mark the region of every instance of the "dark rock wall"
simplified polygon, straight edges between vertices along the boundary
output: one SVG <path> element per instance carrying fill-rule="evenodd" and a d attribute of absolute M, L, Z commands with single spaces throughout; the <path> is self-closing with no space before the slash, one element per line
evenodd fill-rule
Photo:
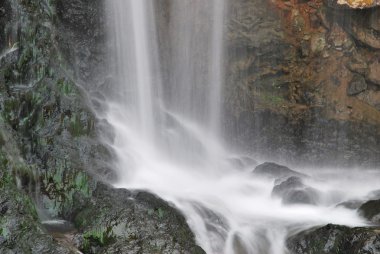
<path fill-rule="evenodd" d="M 375 167 L 379 166 L 380 113 L 379 108 L 378 64 L 379 22 L 379 10 L 375 8 L 363 10 L 354 10 L 347 8 L 335 9 L 328 4 L 318 0 L 308 1 L 278 1 L 240 0 L 231 2 L 228 29 L 228 60 L 225 111 L 227 115 L 226 125 L 226 134 L 236 146 L 270 159 L 297 164 L 301 163 L 328 166 L 354 166 Z"/>
<path fill-rule="evenodd" d="M 143 253 L 184 251 L 194 250 L 190 253 L 204 253 L 195 243 L 194 237 L 181 214 L 157 197 L 149 196 L 149 202 L 145 200 L 127 203 L 118 201 L 121 193 L 109 186 L 102 185 L 100 181 L 113 179 L 114 175 L 112 169 L 113 154 L 104 143 L 100 142 L 100 132 L 110 127 L 105 122 L 98 119 L 94 111 L 98 114 L 102 113 L 104 99 L 102 94 L 109 84 L 109 69 L 106 64 L 109 47 L 106 40 L 105 1 L 17 0 L 5 0 L 0 3 L 0 208 L 0 253 L 73 253 L 77 249 L 90 253 L 107 253 L 112 243 L 112 253 L 119 253 L 119 248 L 134 249 Z M 70 240 L 60 241 L 51 236 L 40 222 L 47 219 L 64 219 L 75 223 L 75 235 L 67 236 Z M 132 236 L 120 224 L 126 222 L 108 215 L 113 214 L 122 215 L 124 219 L 134 217 L 134 211 L 139 209 L 140 219 L 134 225 L 136 233 Z M 94 209 L 104 209 L 103 213 L 99 213 L 97 224 L 82 215 L 88 210 L 94 213 Z M 164 224 L 165 239 L 161 239 L 152 228 Z M 101 137 L 112 139 L 112 133 Z M 108 207 L 101 206 L 107 200 Z M 152 242 L 151 238 L 156 238 L 158 242 Z M 174 236 L 181 231 L 181 237 Z"/>

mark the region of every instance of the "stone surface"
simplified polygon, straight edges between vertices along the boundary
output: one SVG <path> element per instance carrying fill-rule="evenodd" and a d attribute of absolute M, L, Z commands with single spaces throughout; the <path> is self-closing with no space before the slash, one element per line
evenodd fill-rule
<path fill-rule="evenodd" d="M 370 200 L 361 205 L 358 210 L 361 215 L 370 221 L 377 224 L 380 224 L 380 200 Z"/>
<path fill-rule="evenodd" d="M 114 158 L 111 150 L 99 141 L 99 136 L 106 128 L 107 132 L 103 137 L 111 142 L 114 136 L 108 124 L 97 119 L 92 111 L 95 103 L 88 98 L 96 91 L 100 110 L 102 100 L 101 91 L 105 87 L 107 70 L 104 63 L 108 49 L 105 40 L 104 1 L 39 1 L 7 1 L 0 2 L 0 163 L 0 253 L 76 253 L 75 240 L 69 235 L 63 236 L 49 235 L 47 229 L 52 230 L 52 226 L 42 225 L 39 220 L 64 219 L 71 223 L 85 213 L 93 215 L 95 209 L 103 209 L 105 213 L 100 213 L 96 224 L 85 223 L 83 219 L 77 225 L 79 248 L 92 252 L 103 250 L 107 253 L 119 253 L 122 248 L 127 254 L 135 248 L 142 249 L 144 253 L 155 253 L 160 249 L 172 254 L 175 250 L 203 253 L 202 249 L 196 246 L 194 238 L 183 216 L 165 202 L 147 193 L 136 194 L 132 197 L 130 192 L 103 187 L 101 182 L 115 177 L 110 164 Z M 109 231 L 101 231 L 110 223 L 126 234 L 129 228 L 122 227 L 120 219 L 112 216 L 119 215 L 135 228 L 131 239 L 120 235 L 112 241 L 113 247 L 105 248 Z M 135 203 L 129 200 L 135 198 Z"/>
<path fill-rule="evenodd" d="M 380 96 L 375 85 L 377 72 L 369 69 L 375 70 L 380 54 L 378 45 L 380 41 L 377 32 L 380 11 L 376 8 L 370 8 L 362 11 L 354 10 L 350 8 L 330 6 L 330 2 L 336 5 L 336 1 L 317 1 L 284 3 L 283 1 L 272 1 L 270 5 L 258 0 L 237 0 L 232 5 L 233 15 L 240 16 L 228 24 L 229 35 L 227 39 L 228 55 L 226 94 L 226 129 L 231 143 L 261 157 L 286 163 L 300 163 L 331 166 L 339 165 L 369 167 L 376 167 L 380 164 L 377 140 L 380 138 Z M 266 31 L 276 31 L 265 35 L 266 39 L 252 36 L 264 27 Z M 365 78 L 365 82 L 357 78 L 356 74 Z M 244 39 L 239 38 L 243 33 Z"/>
<path fill-rule="evenodd" d="M 380 63 L 379 61 L 375 61 L 369 64 L 369 72 L 367 78 L 369 81 L 378 85 L 380 85 Z"/>
<path fill-rule="evenodd" d="M 288 178 L 292 176 L 302 177 L 306 177 L 307 176 L 303 174 L 292 170 L 285 166 L 270 162 L 266 162 L 264 163 L 259 165 L 253 170 L 253 174 L 255 175 L 267 177 L 277 179 Z"/>
<path fill-rule="evenodd" d="M 347 88 L 347 94 L 351 96 L 356 95 L 366 90 L 367 88 L 367 84 L 364 78 L 365 77 L 363 77 L 359 75 L 354 75 Z"/>
<path fill-rule="evenodd" d="M 142 192 L 131 192 L 127 190 L 119 189 L 115 189 L 99 183 L 92 198 L 91 204 L 78 214 L 75 219 L 76 226 L 84 229 L 82 233 L 76 236 L 77 241 L 79 244 L 78 248 L 87 253 L 178 253 L 201 254 L 205 253 L 195 242 L 194 236 L 182 215 L 174 208 L 159 198 L 150 193 Z M 100 211 L 94 215 L 93 211 Z"/>
<path fill-rule="evenodd" d="M 315 189 L 308 186 L 303 183 L 301 178 L 294 176 L 292 176 L 287 179 L 274 186 L 272 192 L 272 196 L 281 198 L 283 204 L 304 204 L 315 205 L 318 203 L 320 196 L 319 192 Z"/>
<path fill-rule="evenodd" d="M 351 228 L 343 226 L 328 224 L 326 226 L 314 229 L 303 231 L 287 239 L 287 246 L 291 254 L 329 254 L 334 253 L 357 254 L 376 254 L 380 252 L 380 231 L 375 228 L 370 229 L 364 228 Z"/>

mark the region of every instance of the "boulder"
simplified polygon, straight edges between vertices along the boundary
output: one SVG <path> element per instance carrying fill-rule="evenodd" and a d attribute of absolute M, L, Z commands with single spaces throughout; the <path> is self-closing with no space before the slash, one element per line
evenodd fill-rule
<path fill-rule="evenodd" d="M 315 189 L 303 184 L 302 180 L 298 177 L 292 176 L 287 179 L 274 187 L 272 191 L 272 196 L 279 197 L 282 199 L 282 204 L 309 204 L 314 205 L 318 203 L 319 197 L 319 192 Z"/>
<path fill-rule="evenodd" d="M 145 192 L 133 192 L 123 189 L 116 189 L 104 184 L 99 183 L 95 191 L 91 202 L 75 217 L 75 224 L 77 228 L 83 228 L 82 232 L 75 236 L 77 247 L 85 253 L 173 253 L 204 254 L 205 252 L 196 244 L 194 235 L 187 224 L 185 219 L 182 214 L 169 204 L 161 199 L 152 194 Z"/>
<path fill-rule="evenodd" d="M 370 221 L 377 224 L 380 224 L 380 200 L 371 200 L 366 202 L 359 207 L 359 213 L 364 217 Z"/>
<path fill-rule="evenodd" d="M 259 165 L 254 169 L 253 173 L 254 175 L 277 179 L 286 178 L 293 176 L 302 177 L 306 177 L 306 175 L 290 169 L 288 167 L 274 163 L 270 162 L 266 162 L 264 163 Z"/>
<path fill-rule="evenodd" d="M 304 231 L 301 232 L 288 238 L 286 244 L 291 254 L 330 254 L 334 253 L 355 254 L 376 254 L 380 253 L 380 231 L 375 228 L 351 228 L 344 226 L 329 224 L 325 226 Z"/>

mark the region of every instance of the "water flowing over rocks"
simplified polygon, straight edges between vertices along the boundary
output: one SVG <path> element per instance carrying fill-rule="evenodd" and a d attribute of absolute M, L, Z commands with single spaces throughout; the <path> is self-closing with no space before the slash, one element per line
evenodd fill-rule
<path fill-rule="evenodd" d="M 272 193 L 272 196 L 279 197 L 282 199 L 282 204 L 306 204 L 317 205 L 319 198 L 319 194 L 317 190 L 306 185 L 302 181 L 299 177 L 292 176 L 274 186 Z"/>
<path fill-rule="evenodd" d="M 194 237 L 182 215 L 164 201 L 150 193 L 144 192 L 132 192 L 122 189 L 116 189 L 99 183 L 93 195 L 93 201 L 75 217 L 75 224 L 81 228 L 84 228 L 84 232 L 75 236 L 78 247 L 86 253 L 181 253 L 201 254 L 206 253 L 194 243 Z"/>
<path fill-rule="evenodd" d="M 94 103 L 101 108 L 102 100 L 90 100 L 90 95 L 105 86 L 107 69 L 104 63 L 106 56 L 104 9 L 102 1 L 7 1 L 0 2 L 0 197 L 0 253 L 78 253 L 78 249 L 89 251 L 106 249 L 109 231 L 105 232 L 94 226 L 109 225 L 116 222 L 104 214 L 99 214 L 99 225 L 92 226 L 77 216 L 88 208 L 99 208 L 105 200 L 106 193 L 112 196 L 107 212 L 118 214 L 118 191 L 103 187 L 104 192 L 103 196 L 97 196 L 102 181 L 115 180 L 115 172 L 111 170 L 113 153 L 99 138 L 99 132 L 112 130 L 107 123 L 98 119 L 93 110 Z M 195 245 L 194 237 L 181 214 L 165 202 L 154 196 L 146 193 L 139 198 L 127 209 L 139 211 L 140 220 L 146 222 L 144 237 L 136 236 L 133 244 L 127 242 L 126 238 L 112 239 L 112 244 L 124 243 L 122 248 L 126 249 L 138 246 L 151 253 L 162 250 L 171 253 L 195 250 L 190 253 L 202 253 L 201 249 Z M 63 220 L 71 222 L 78 218 L 79 224 L 70 232 L 59 235 L 54 232 L 61 230 L 48 224 Z M 144 226 L 136 222 L 133 228 L 138 233 Z M 112 248 L 105 253 L 120 253 L 117 246 Z M 81 244 L 76 244 L 74 237 L 82 240 Z M 109 219 L 108 223 L 100 224 L 102 219 Z M 137 216 L 130 213 L 123 217 Z M 114 138 L 111 133 L 107 139 Z M 152 235 L 155 231 L 159 235 Z M 124 200 L 130 197 L 125 195 Z"/>
<path fill-rule="evenodd" d="M 111 85 L 114 81 L 106 61 L 113 46 L 106 43 L 105 1 L 99 0 L 2 0 L 0 4 L 0 253 L 75 253 L 79 250 L 88 253 L 205 253 L 199 246 L 184 217 L 174 206 L 147 192 L 115 189 L 103 183 L 117 179 L 117 174 L 113 169 L 116 156 L 107 144 L 115 139 L 114 131 L 103 117 L 105 96 L 118 93 Z M 226 21 L 228 53 L 226 63 L 224 111 L 228 114 L 224 131 L 234 145 L 260 158 L 273 156 L 272 160 L 319 165 L 378 167 L 380 163 L 380 51 L 380 12 L 377 1 L 347 1 L 348 5 L 341 5 L 334 0 L 322 1 L 288 1 L 236 0 L 229 1 L 230 20 Z M 351 228 L 335 224 L 295 233 L 285 243 L 292 254 L 315 253 L 380 254 L 379 227 Z M 281 198 L 284 204 L 316 204 L 322 195 L 302 181 L 306 175 L 274 163 L 265 163 L 256 167 L 251 176 L 263 176 L 275 180 L 273 195 Z M 340 204 L 355 210 L 371 223 L 379 224 L 379 195 L 374 194 L 363 199 L 344 202 Z M 63 241 L 48 231 L 56 231 L 42 222 L 63 219 L 75 225 L 73 231 L 63 236 L 69 240 Z M 156 1 L 160 42 L 167 33 L 165 25 L 169 18 L 167 11 L 171 5 L 169 0 Z M 251 157 L 231 158 L 229 162 L 242 171 L 257 164 Z M 245 242 L 237 236 L 233 239 L 235 251 L 245 253 Z M 258 235 L 269 246 L 268 236 Z M 174 82 L 177 78 L 168 76 L 162 78 Z M 207 53 L 207 47 L 203 45 L 200 55 Z M 164 45 L 161 45 L 163 54 L 169 54 Z M 175 67 L 178 63 L 174 61 L 166 66 Z M 213 223 L 219 220 L 218 216 L 211 217 Z M 208 33 L 200 29 L 200 37 Z"/>

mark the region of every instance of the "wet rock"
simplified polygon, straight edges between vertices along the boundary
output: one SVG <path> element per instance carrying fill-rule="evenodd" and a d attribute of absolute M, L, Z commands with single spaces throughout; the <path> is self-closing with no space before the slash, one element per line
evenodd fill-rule
<path fill-rule="evenodd" d="M 322 52 L 326 46 L 326 43 L 325 34 L 321 33 L 319 34 L 315 34 L 311 37 L 310 44 L 310 49 L 313 54 L 316 54 Z"/>
<path fill-rule="evenodd" d="M 380 231 L 375 228 L 351 228 L 343 226 L 328 224 L 326 226 L 314 229 L 306 230 L 288 238 L 286 244 L 291 254 L 329 254 L 333 253 L 356 254 L 376 254 L 380 253 Z"/>
<path fill-rule="evenodd" d="M 334 23 L 330 31 L 328 38 L 329 41 L 336 50 L 341 51 L 345 49 L 349 49 L 353 46 L 353 42 L 349 35 L 343 30 L 341 26 L 340 26 L 336 23 Z"/>
<path fill-rule="evenodd" d="M 375 200 L 380 199 L 380 190 L 373 190 L 375 191 L 371 191 L 367 196 L 368 199 L 371 200 Z"/>
<path fill-rule="evenodd" d="M 355 210 L 359 208 L 363 203 L 365 201 L 361 200 L 348 200 L 350 201 L 346 201 L 338 204 L 337 207 L 343 207 L 348 209 Z"/>
<path fill-rule="evenodd" d="M 232 157 L 227 159 L 228 161 L 234 168 L 239 169 L 244 169 L 258 165 L 257 161 L 252 158 L 248 156 L 239 156 L 237 157 Z"/>
<path fill-rule="evenodd" d="M 363 44 L 375 49 L 380 49 L 380 39 L 376 32 L 374 32 L 374 30 L 370 28 L 367 22 L 363 21 L 364 17 L 358 17 L 356 18 L 351 22 L 349 24 L 346 28 L 354 38 Z"/>
<path fill-rule="evenodd" d="M 307 176 L 303 174 L 296 171 L 292 170 L 285 166 L 270 162 L 266 162 L 264 163 L 259 165 L 254 169 L 253 174 L 256 175 L 265 177 L 278 179 L 292 177 L 290 176 L 303 177 Z"/>
<path fill-rule="evenodd" d="M 350 59 L 350 60 L 347 65 L 347 68 L 351 70 L 351 71 L 362 75 L 366 75 L 368 71 L 368 65 L 363 57 L 361 56 L 357 53 L 355 53 Z"/>
<path fill-rule="evenodd" d="M 303 184 L 302 180 L 298 177 L 292 176 L 277 185 L 275 185 L 272 191 L 272 196 L 279 197 L 282 199 L 283 204 L 308 204 L 317 205 L 319 198 L 319 192 L 315 189 Z"/>
<path fill-rule="evenodd" d="M 364 203 L 364 204 L 360 206 L 359 210 L 358 210 L 361 215 L 370 221 L 374 222 L 372 223 L 380 224 L 380 200 L 371 200 Z"/>
<path fill-rule="evenodd" d="M 188 226 L 184 217 L 174 208 L 164 201 L 150 193 L 144 192 L 132 192 L 122 189 L 115 189 L 106 185 L 99 183 L 90 204 L 76 216 L 75 221 L 76 226 L 84 229 L 82 233 L 76 237 L 79 244 L 79 248 L 86 253 L 182 253 L 201 254 L 205 253 L 195 242 L 194 236 Z M 92 211 L 98 211 L 95 215 Z"/>
<path fill-rule="evenodd" d="M 375 84 L 380 85 L 380 63 L 379 61 L 375 61 L 369 64 L 369 72 L 367 76 L 367 79 L 371 82 Z"/>
<path fill-rule="evenodd" d="M 0 169 L 3 170 L 0 180 L 0 253 L 29 253 L 33 254 L 42 253 L 75 254 L 71 250 L 63 246 L 62 246 L 49 235 L 38 221 L 36 210 L 32 200 L 24 193 L 16 188 L 16 185 L 13 178 L 4 172 L 6 169 L 1 164 Z"/>
<path fill-rule="evenodd" d="M 352 95 L 356 95 L 366 90 L 367 88 L 367 84 L 364 78 L 360 75 L 356 75 L 358 74 L 354 75 L 347 88 L 347 95 L 354 96 Z"/>

